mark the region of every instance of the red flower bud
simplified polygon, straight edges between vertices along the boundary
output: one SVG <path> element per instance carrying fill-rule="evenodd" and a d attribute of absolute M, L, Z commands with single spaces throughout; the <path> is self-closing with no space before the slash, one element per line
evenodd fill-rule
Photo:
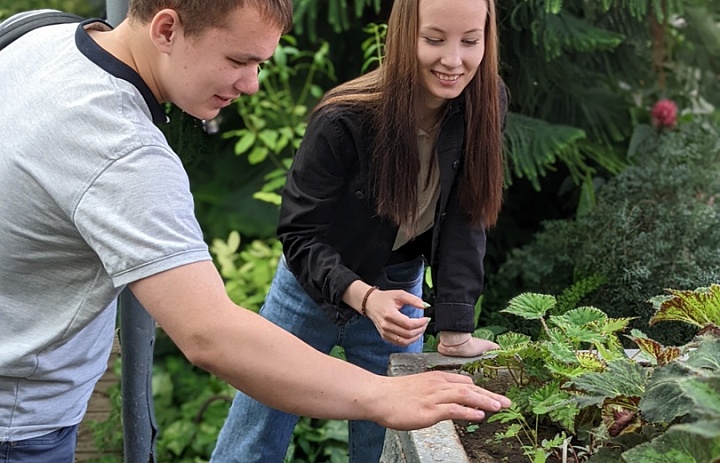
<path fill-rule="evenodd" d="M 669 128 L 674 127 L 677 121 L 677 106 L 671 99 L 661 99 L 652 107 L 651 115 L 652 125 L 657 128 Z"/>

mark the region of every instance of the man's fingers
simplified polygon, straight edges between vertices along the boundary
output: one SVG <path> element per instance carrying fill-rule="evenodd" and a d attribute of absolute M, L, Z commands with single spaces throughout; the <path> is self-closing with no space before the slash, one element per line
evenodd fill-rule
<path fill-rule="evenodd" d="M 442 374 L 444 379 L 450 383 L 463 384 L 467 385 L 468 402 L 462 402 L 462 395 L 466 393 L 464 388 L 450 388 L 454 395 L 447 400 L 450 402 L 457 402 L 491 411 L 497 411 L 501 408 L 507 408 L 511 405 L 511 401 L 506 397 L 502 395 L 474 385 L 472 379 L 467 376 L 463 375 L 446 372 L 435 372 Z M 487 406 L 492 408 L 485 408 Z"/>
<path fill-rule="evenodd" d="M 389 381 L 399 386 L 398 392 L 385 395 L 380 399 L 393 411 L 379 422 L 387 427 L 400 430 L 406 430 L 429 426 L 443 420 L 451 419 L 471 421 L 479 421 L 485 419 L 488 413 L 493 413 L 510 406 L 510 401 L 501 395 L 486 390 L 475 385 L 469 377 L 453 373 L 436 371 L 416 374 L 398 378 L 388 378 Z"/>

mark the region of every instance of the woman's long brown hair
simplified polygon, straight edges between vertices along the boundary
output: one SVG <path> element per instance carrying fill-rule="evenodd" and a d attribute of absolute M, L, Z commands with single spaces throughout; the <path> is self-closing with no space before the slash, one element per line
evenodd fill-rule
<path fill-rule="evenodd" d="M 375 130 L 371 163 L 378 214 L 391 219 L 397 225 L 414 221 L 417 208 L 417 185 L 419 169 L 415 109 L 419 86 L 417 50 L 418 30 L 418 4 L 420 0 L 395 0 L 389 20 L 383 62 L 379 68 L 333 89 L 327 93 L 316 109 L 330 105 L 347 105 L 360 107 L 371 113 L 370 120 Z M 502 204 L 504 160 L 503 162 L 501 92 L 505 91 L 498 74 L 498 47 L 495 0 L 477 0 L 486 2 L 488 9 L 487 22 L 485 26 L 485 53 L 477 73 L 463 92 L 465 100 L 465 130 L 464 163 L 460 180 L 460 196 L 461 206 L 475 226 L 488 228 L 495 225 Z"/>

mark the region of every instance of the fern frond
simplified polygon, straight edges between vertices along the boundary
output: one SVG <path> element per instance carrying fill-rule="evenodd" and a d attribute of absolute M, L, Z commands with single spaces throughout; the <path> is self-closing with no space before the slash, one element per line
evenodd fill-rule
<path fill-rule="evenodd" d="M 539 178 L 546 174 L 559 159 L 565 162 L 573 175 L 581 178 L 583 172 L 591 170 L 583 160 L 578 147 L 578 142 L 586 137 L 585 132 L 578 128 L 562 125 L 554 125 L 542 120 L 515 113 L 508 113 L 507 123 L 505 132 L 506 148 L 506 155 L 510 164 L 509 168 L 517 178 L 527 178 L 536 189 L 540 189 Z M 506 183 L 511 184 L 510 176 L 506 175 Z"/>
<path fill-rule="evenodd" d="M 597 27 L 585 20 L 564 11 L 556 15 L 546 15 L 543 22 L 538 24 L 533 30 L 533 42 L 544 47 L 546 60 L 550 61 L 559 57 L 564 51 L 577 52 L 592 52 L 600 50 L 612 50 L 621 44 L 625 38 L 622 34 Z"/>

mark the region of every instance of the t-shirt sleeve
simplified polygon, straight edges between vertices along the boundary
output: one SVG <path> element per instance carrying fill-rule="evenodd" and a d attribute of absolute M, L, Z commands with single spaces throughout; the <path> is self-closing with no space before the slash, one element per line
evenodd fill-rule
<path fill-rule="evenodd" d="M 129 153 L 107 165 L 82 192 L 73 214 L 73 220 L 77 228 L 91 248 L 96 252 L 116 287 L 180 266 L 204 260 L 212 260 L 194 213 L 194 204 L 187 175 L 178 157 L 165 146 L 146 146 Z"/>

